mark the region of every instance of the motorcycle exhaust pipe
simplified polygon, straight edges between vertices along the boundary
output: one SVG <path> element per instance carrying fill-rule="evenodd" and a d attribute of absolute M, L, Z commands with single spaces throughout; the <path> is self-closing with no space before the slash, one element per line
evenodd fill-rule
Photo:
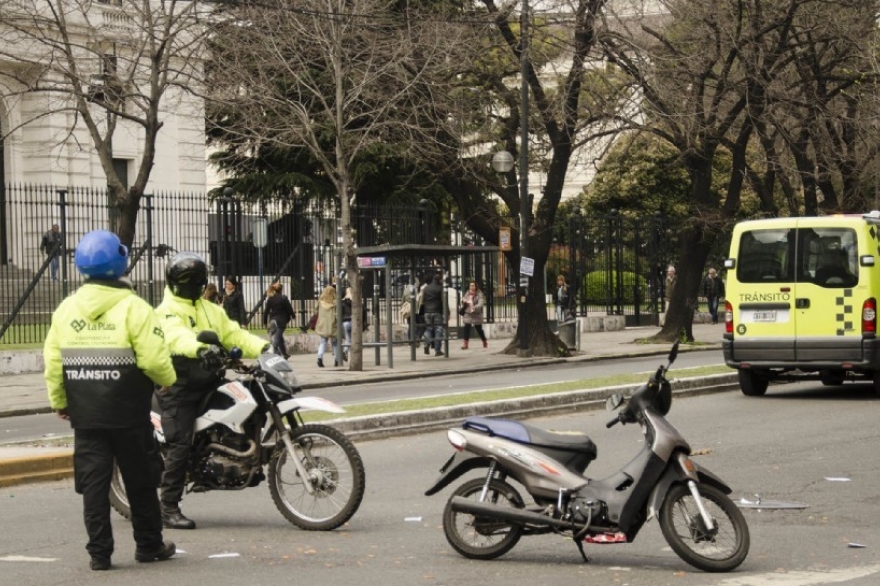
<path fill-rule="evenodd" d="M 555 519 L 541 514 L 514 508 L 500 506 L 482 502 L 478 502 L 456 496 L 451 499 L 450 506 L 453 511 L 506 521 L 514 525 L 535 525 L 573 531 L 576 527 L 569 521 Z"/>

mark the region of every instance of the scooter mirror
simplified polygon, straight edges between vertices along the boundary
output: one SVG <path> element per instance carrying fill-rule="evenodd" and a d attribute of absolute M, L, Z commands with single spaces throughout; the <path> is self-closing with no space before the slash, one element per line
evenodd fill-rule
<path fill-rule="evenodd" d="M 607 398 L 606 403 L 606 410 L 612 411 L 618 408 L 623 402 L 623 397 L 620 393 L 615 393 Z"/>
<path fill-rule="evenodd" d="M 670 352 L 668 360 L 669 364 L 675 361 L 677 357 L 679 346 L 680 341 L 676 340 L 674 343 Z"/>

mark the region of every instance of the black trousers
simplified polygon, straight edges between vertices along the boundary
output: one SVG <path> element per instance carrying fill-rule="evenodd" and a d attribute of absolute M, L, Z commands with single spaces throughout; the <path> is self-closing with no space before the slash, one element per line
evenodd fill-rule
<path fill-rule="evenodd" d="M 83 496 L 85 526 L 89 537 L 86 548 L 91 556 L 109 559 L 114 551 L 114 542 L 111 525 L 109 493 L 115 459 L 118 464 L 130 506 L 134 539 L 138 550 L 154 550 L 162 546 L 162 522 L 157 492 L 162 466 L 162 461 L 151 425 L 147 419 L 143 425 L 136 428 L 102 429 L 75 429 L 74 466 L 75 491 Z"/>
<path fill-rule="evenodd" d="M 481 324 L 464 324 L 463 333 L 463 338 L 466 342 L 470 340 L 471 327 L 473 326 L 482 341 L 486 341 L 486 337 Z"/>
<path fill-rule="evenodd" d="M 173 387 L 169 392 L 159 395 L 159 401 L 162 412 L 162 426 L 168 448 L 165 458 L 165 470 L 162 476 L 161 487 L 161 503 L 163 508 L 172 510 L 179 507 L 179 503 L 182 499 L 186 481 L 187 472 L 192 446 L 194 421 L 198 418 L 201 402 L 208 390 L 193 390 L 186 388 Z"/>

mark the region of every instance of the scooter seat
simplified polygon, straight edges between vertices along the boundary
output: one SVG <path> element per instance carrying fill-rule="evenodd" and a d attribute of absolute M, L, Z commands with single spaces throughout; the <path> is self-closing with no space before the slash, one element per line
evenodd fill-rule
<path fill-rule="evenodd" d="M 466 418 L 462 425 L 463 428 L 488 434 L 488 435 L 502 437 L 516 442 L 535 446 L 580 453 L 589 456 L 590 461 L 597 457 L 597 447 L 587 435 L 581 432 L 567 431 L 563 432 L 549 431 L 525 424 L 515 420 L 495 418 L 477 417 Z"/>

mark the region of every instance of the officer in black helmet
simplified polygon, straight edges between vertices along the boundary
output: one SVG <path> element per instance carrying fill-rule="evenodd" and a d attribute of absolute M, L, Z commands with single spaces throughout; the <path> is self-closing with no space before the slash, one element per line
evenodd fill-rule
<path fill-rule="evenodd" d="M 195 529 L 195 522 L 183 515 L 180 508 L 191 449 L 194 422 L 199 415 L 198 409 L 205 396 L 216 388 L 222 379 L 222 350 L 215 346 L 207 345 L 197 340 L 198 334 L 205 329 L 215 332 L 224 348 L 240 347 L 245 358 L 255 358 L 270 348 L 266 340 L 242 330 L 239 324 L 229 318 L 220 306 L 203 299 L 202 295 L 208 282 L 208 271 L 205 262 L 195 253 L 181 252 L 170 259 L 166 268 L 166 288 L 162 302 L 156 310 L 162 325 L 177 375 L 177 382 L 158 397 L 162 412 L 162 424 L 169 447 L 161 487 L 162 518 L 165 527 L 177 529 Z"/>

